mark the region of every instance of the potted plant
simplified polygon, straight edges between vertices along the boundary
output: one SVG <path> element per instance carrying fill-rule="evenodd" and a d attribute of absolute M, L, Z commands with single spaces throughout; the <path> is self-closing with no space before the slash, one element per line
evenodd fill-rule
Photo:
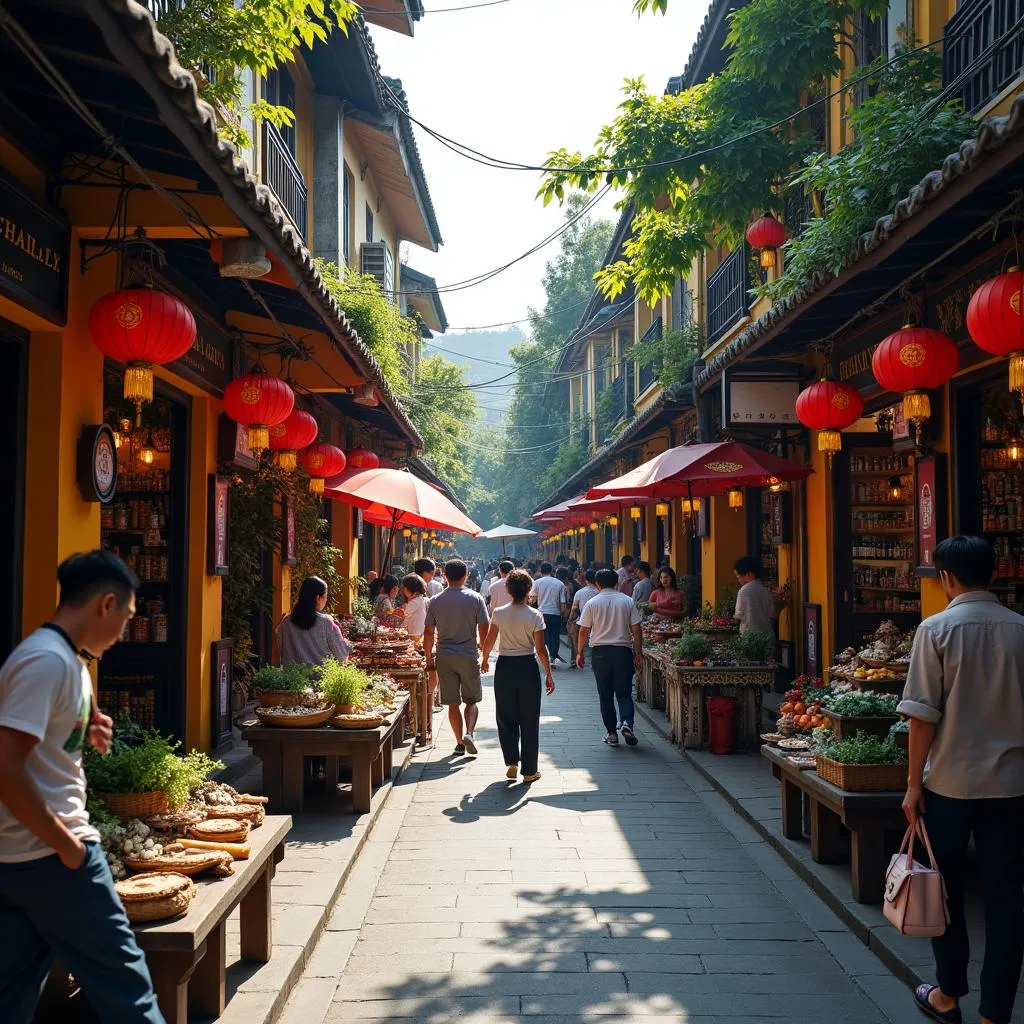
<path fill-rule="evenodd" d="M 677 643 L 675 650 L 676 659 L 679 664 L 697 667 L 703 667 L 712 654 L 713 650 L 712 645 L 708 638 L 702 634 L 687 629 Z"/>
<path fill-rule="evenodd" d="M 109 812 L 123 818 L 147 817 L 176 809 L 188 801 L 191 792 L 205 781 L 213 771 L 224 767 L 222 763 L 196 751 L 180 757 L 174 753 L 181 744 L 153 730 L 145 730 L 122 715 L 117 719 L 110 753 L 104 757 L 90 747 L 86 748 L 84 760 L 87 785 L 91 794 L 102 802 Z"/>
<path fill-rule="evenodd" d="M 890 726 L 889 735 L 893 737 L 898 747 L 906 753 L 909 751 L 909 733 L 910 727 L 909 720 L 905 719 L 901 719 Z"/>
<path fill-rule="evenodd" d="M 319 685 L 327 702 L 335 705 L 335 714 L 352 714 L 370 684 L 369 676 L 355 665 L 339 663 L 334 657 L 328 657 L 319 667 Z"/>
<path fill-rule="evenodd" d="M 739 663 L 758 664 L 773 664 L 775 660 L 776 640 L 773 633 L 766 631 L 751 630 L 745 633 L 737 635 L 729 644 L 729 651 Z"/>
<path fill-rule="evenodd" d="M 264 708 L 273 707 L 293 707 L 302 705 L 306 702 L 312 683 L 312 670 L 307 666 L 294 663 L 286 668 L 271 666 L 263 666 L 252 676 L 251 689 L 258 697 L 260 706 Z"/>
<path fill-rule="evenodd" d="M 826 781 L 846 791 L 865 792 L 898 791 L 905 788 L 907 768 L 906 754 L 890 736 L 883 740 L 862 732 L 853 738 L 829 741 L 816 749 L 817 773 Z"/>
<path fill-rule="evenodd" d="M 837 739 L 849 739 L 861 732 L 884 740 L 897 720 L 896 708 L 900 699 L 893 695 L 877 693 L 873 691 L 851 691 L 844 693 L 835 693 L 826 698 L 825 705 L 832 724 L 832 729 Z"/>

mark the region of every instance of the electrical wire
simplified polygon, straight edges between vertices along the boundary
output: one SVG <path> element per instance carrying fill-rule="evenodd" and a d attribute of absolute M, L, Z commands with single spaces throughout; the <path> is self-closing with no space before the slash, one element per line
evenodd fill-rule
<path fill-rule="evenodd" d="M 480 331 L 526 323 L 532 323 L 534 319 L 541 320 L 550 320 L 564 312 L 586 306 L 590 301 L 589 297 L 584 300 L 552 311 L 543 313 L 539 313 L 519 319 L 485 325 L 462 327 L 448 327 L 447 332 L 467 332 Z"/>
<path fill-rule="evenodd" d="M 434 14 L 466 11 L 503 5 L 511 2 L 511 0 L 483 0 L 483 2 L 474 3 L 456 7 L 424 9 L 421 13 L 421 17 Z M 360 7 L 360 14 L 376 14 L 395 15 L 396 11 L 384 9 Z"/>

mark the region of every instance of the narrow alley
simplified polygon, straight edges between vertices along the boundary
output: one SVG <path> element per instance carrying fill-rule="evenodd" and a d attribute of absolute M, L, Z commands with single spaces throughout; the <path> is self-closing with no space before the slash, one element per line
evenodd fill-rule
<path fill-rule="evenodd" d="M 556 673 L 557 693 L 544 701 L 540 782 L 530 786 L 507 784 L 494 726 L 492 691 L 484 690 L 477 759 L 451 757 L 450 733 L 439 717 L 437 746 L 405 775 L 377 822 L 326 930 L 282 1018 L 285 1024 L 397 1020 L 498 1022 L 527 1018 L 557 1022 L 597 1019 L 749 1024 L 779 1018 L 834 1024 L 909 1020 L 909 993 L 669 745 L 641 727 L 640 747 L 612 749 L 603 744 L 593 679 L 589 670 Z M 894 1007 L 887 1016 L 876 1000 Z"/>

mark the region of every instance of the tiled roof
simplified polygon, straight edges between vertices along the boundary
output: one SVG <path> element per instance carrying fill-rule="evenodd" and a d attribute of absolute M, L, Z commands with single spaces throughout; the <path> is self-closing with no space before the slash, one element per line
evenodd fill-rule
<path fill-rule="evenodd" d="M 236 148 L 219 136 L 213 109 L 199 97 L 193 75 L 179 64 L 171 41 L 160 33 L 148 10 L 133 0 L 102 0 L 106 7 L 114 14 L 167 91 L 169 97 L 240 194 L 291 260 L 291 268 L 299 280 L 299 290 L 326 322 L 344 338 L 347 353 L 360 373 L 373 382 L 388 410 L 415 446 L 422 447 L 422 438 L 387 383 L 375 358 L 329 293 L 312 256 L 269 188 L 257 182 Z"/>
<path fill-rule="evenodd" d="M 899 235 L 900 229 L 957 183 L 985 164 L 989 156 L 1024 130 L 1024 94 L 1014 101 L 1008 115 L 985 119 L 979 126 L 976 136 L 963 142 L 957 151 L 947 156 L 940 167 L 928 173 L 895 207 L 893 212 L 879 218 L 872 229 L 859 237 L 839 273 L 856 266 L 859 261 Z M 791 314 L 799 313 L 799 308 L 839 275 L 819 270 L 798 289 L 774 305 L 709 360 L 695 382 L 698 388 L 703 388 Z"/>
<path fill-rule="evenodd" d="M 670 79 L 670 87 L 678 83 L 678 92 L 702 81 L 707 75 L 700 75 L 702 55 L 708 45 L 713 42 L 712 33 L 721 25 L 731 9 L 744 5 L 750 0 L 712 0 L 689 56 L 682 75 L 677 79 Z"/>

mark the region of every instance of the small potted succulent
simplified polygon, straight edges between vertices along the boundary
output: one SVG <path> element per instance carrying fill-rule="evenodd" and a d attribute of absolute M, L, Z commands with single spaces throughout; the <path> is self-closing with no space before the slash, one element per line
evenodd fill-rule
<path fill-rule="evenodd" d="M 730 641 L 729 650 L 738 663 L 763 665 L 775 663 L 776 639 L 773 633 L 766 631 L 751 630 L 745 633 L 740 634 Z"/>

